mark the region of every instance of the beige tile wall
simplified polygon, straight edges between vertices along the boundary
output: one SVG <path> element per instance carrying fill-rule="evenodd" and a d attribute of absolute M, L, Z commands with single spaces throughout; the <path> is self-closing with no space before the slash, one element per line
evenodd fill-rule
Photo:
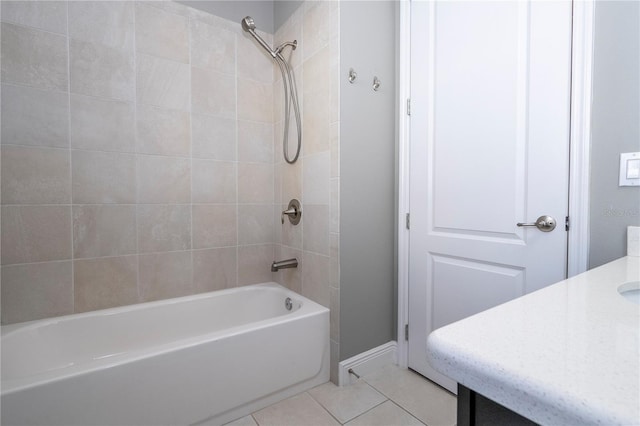
<path fill-rule="evenodd" d="M 305 2 L 274 35 L 261 34 L 269 43 L 296 39 L 299 47 L 289 56 L 295 70 L 303 122 L 303 150 L 296 164 L 285 164 L 282 154 L 283 90 L 278 67 L 241 29 L 240 25 L 172 2 L 38 2 L 2 1 L 2 162 L 1 167 L 2 229 L 2 324 L 93 310 L 273 280 L 331 308 L 332 379 L 336 380 L 339 330 L 339 2 Z M 304 214 L 300 225 L 280 224 L 280 213 L 292 197 L 301 200 Z M 270 262 L 296 256 L 300 267 L 271 274 Z M 290 131 L 290 151 L 295 150 L 296 131 Z"/>
<path fill-rule="evenodd" d="M 242 32 L 240 25 L 172 2 L 2 1 L 2 124 L 1 196 L 2 204 L 1 276 L 2 324 L 7 324 L 273 280 L 269 265 L 274 259 L 274 223 L 275 219 L 273 133 L 273 77 L 271 60 Z M 262 34 L 270 43 L 274 36 Z"/>
<path fill-rule="evenodd" d="M 282 225 L 279 220 L 280 211 L 276 212 L 275 252 L 279 259 L 297 257 L 300 264 L 298 269 L 287 269 L 274 274 L 276 280 L 294 290 L 331 309 L 331 378 L 336 383 L 339 346 L 339 185 L 339 12 L 339 1 L 305 1 L 275 34 L 276 45 L 286 41 L 298 40 L 298 46 L 290 58 L 295 70 L 302 115 L 303 137 L 301 157 L 293 166 L 284 162 L 282 150 L 283 114 L 282 84 L 279 69 L 274 68 L 274 91 L 275 199 L 280 202 L 280 210 L 284 209 L 292 197 L 301 200 L 303 211 L 302 219 L 299 225 L 293 226 L 287 221 Z M 295 152 L 296 134 L 294 129 L 289 135 L 290 157 Z M 292 119 L 291 130 L 295 126 Z"/>

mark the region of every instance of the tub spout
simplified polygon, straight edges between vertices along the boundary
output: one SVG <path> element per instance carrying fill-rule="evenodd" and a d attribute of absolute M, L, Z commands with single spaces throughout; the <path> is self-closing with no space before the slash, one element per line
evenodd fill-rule
<path fill-rule="evenodd" d="M 276 272 L 281 269 L 290 268 L 295 268 L 298 266 L 298 262 L 296 258 L 291 258 L 293 259 L 289 259 L 280 261 L 274 261 L 271 266 L 271 270 L 272 272 Z"/>

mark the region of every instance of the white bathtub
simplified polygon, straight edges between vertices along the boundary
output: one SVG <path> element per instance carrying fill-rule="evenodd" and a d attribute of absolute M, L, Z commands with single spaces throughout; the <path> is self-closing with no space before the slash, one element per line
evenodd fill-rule
<path fill-rule="evenodd" d="M 2 326 L 1 349 L 1 406 L 2 425 L 158 425 L 221 424 L 327 381 L 329 377 L 329 310 L 275 283 L 267 283 L 204 294 L 6 326 Z M 291 312 L 284 307 L 287 296 L 294 301 Z"/>

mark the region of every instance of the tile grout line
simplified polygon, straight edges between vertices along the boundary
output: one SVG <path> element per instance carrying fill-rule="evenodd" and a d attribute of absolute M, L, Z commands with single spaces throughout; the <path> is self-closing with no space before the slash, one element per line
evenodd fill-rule
<path fill-rule="evenodd" d="M 67 129 L 67 145 L 69 164 L 69 182 L 70 190 L 69 194 L 70 204 L 69 206 L 70 210 L 70 253 L 71 275 L 71 299 L 72 313 L 76 313 L 75 298 L 75 263 L 74 244 L 73 195 L 73 160 L 72 156 L 73 152 L 71 148 L 71 122 L 72 118 L 71 109 L 71 74 L 70 69 L 71 60 L 69 26 L 69 1 L 65 2 L 66 8 L 66 16 L 67 20 L 66 25 L 67 73 L 68 84 L 67 91 L 68 112 L 67 113 L 68 122 Z"/>
<path fill-rule="evenodd" d="M 235 106 L 234 117 L 235 123 L 234 130 L 235 164 L 236 164 L 235 179 L 235 202 L 236 242 L 236 265 L 235 282 L 234 287 L 240 287 L 240 245 L 239 241 L 240 227 L 240 223 L 239 219 L 240 213 L 240 202 L 239 192 L 240 170 L 241 168 L 239 154 L 239 145 L 238 136 L 239 132 L 238 109 L 238 47 L 239 41 L 237 33 L 233 33 L 234 53 L 234 88 Z"/>
<path fill-rule="evenodd" d="M 192 19 L 189 15 L 186 20 L 188 35 L 188 46 L 187 50 L 188 54 L 189 76 L 189 85 L 188 89 L 189 93 L 189 151 L 190 177 L 190 196 L 189 211 L 190 215 L 189 220 L 189 245 L 190 267 L 191 276 L 190 281 L 190 294 L 195 294 L 195 268 L 194 245 L 193 207 L 194 189 L 193 181 L 194 176 L 193 159 L 193 128 L 192 124 L 193 100 L 193 63 L 192 59 L 193 37 L 193 30 L 194 24 Z"/>
<path fill-rule="evenodd" d="M 137 0 L 132 7 L 133 45 L 132 49 L 133 59 L 133 90 L 134 128 L 134 142 L 135 160 L 134 164 L 135 170 L 135 192 L 136 196 L 134 224 L 136 237 L 135 242 L 136 268 L 136 290 L 138 303 L 142 301 L 142 295 L 140 277 L 140 264 L 139 239 L 138 219 L 139 211 L 139 203 L 140 181 L 138 147 L 139 147 L 138 132 L 138 119 L 137 115 L 138 111 L 137 78 L 138 73 L 137 58 L 137 6 Z"/>

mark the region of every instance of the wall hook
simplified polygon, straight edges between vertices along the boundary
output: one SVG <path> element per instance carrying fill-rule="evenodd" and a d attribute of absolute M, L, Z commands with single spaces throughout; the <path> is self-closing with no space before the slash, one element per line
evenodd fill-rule
<path fill-rule="evenodd" d="M 381 83 L 377 76 L 374 76 L 373 83 L 373 85 L 372 86 L 374 91 L 378 91 Z"/>
<path fill-rule="evenodd" d="M 350 68 L 348 76 L 348 79 L 351 84 L 353 84 L 357 77 L 357 73 L 355 72 L 353 68 Z"/>

